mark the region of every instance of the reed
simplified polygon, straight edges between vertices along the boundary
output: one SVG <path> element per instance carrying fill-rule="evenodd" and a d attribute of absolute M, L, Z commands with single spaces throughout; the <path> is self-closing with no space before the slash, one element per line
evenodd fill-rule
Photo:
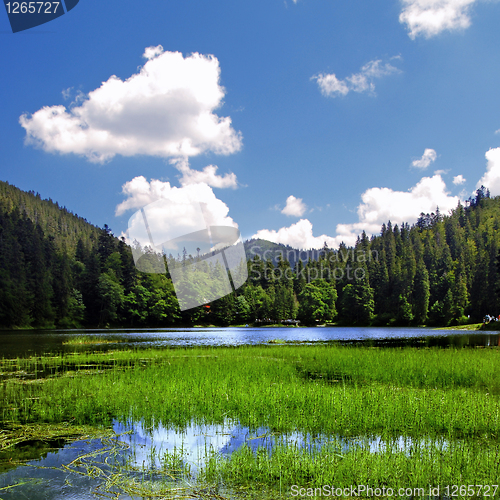
<path fill-rule="evenodd" d="M 78 336 L 70 338 L 66 341 L 62 342 L 63 345 L 76 345 L 74 346 L 83 345 L 92 345 L 107 344 L 116 343 L 117 341 L 106 339 L 100 337 L 90 336 Z"/>
<path fill-rule="evenodd" d="M 307 488 L 314 488 L 326 485 L 333 489 L 348 488 L 353 485 L 366 485 L 372 488 L 392 488 L 396 494 L 399 489 L 415 489 L 423 488 L 428 496 L 429 485 L 440 488 L 443 493 L 445 486 L 456 484 L 458 479 L 465 485 L 497 485 L 499 476 L 498 447 L 476 443 L 457 442 L 446 446 L 433 443 L 414 444 L 406 453 L 390 447 L 376 453 L 366 449 L 356 449 L 342 454 L 340 446 L 329 444 L 311 451 L 291 446 L 277 446 L 271 452 L 262 448 L 254 452 L 248 446 L 244 446 L 227 458 L 213 454 L 200 475 L 199 480 L 215 483 L 221 483 L 229 487 L 245 486 L 260 489 L 264 486 L 276 490 L 281 483 L 282 493 L 290 493 L 292 484 Z"/>

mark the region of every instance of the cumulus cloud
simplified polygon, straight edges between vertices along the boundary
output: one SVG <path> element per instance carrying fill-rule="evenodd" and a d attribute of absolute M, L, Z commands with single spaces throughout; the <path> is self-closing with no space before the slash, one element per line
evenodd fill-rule
<path fill-rule="evenodd" d="M 342 80 L 338 79 L 335 74 L 325 74 L 321 73 L 310 78 L 316 80 L 320 89 L 322 94 L 330 97 L 345 96 L 351 91 L 361 93 L 363 92 L 374 93 L 375 87 L 374 80 L 394 73 L 401 73 L 399 69 L 387 62 L 383 64 L 382 60 L 373 60 L 364 65 L 359 73 L 356 73 Z M 399 56 L 392 59 L 399 59 Z"/>
<path fill-rule="evenodd" d="M 471 22 L 470 17 L 470 12 L 472 5 L 478 0 L 402 0 L 403 9 L 399 17 L 400 22 L 406 25 L 409 31 L 410 38 L 414 39 L 420 35 L 428 38 L 437 35 L 443 31 L 450 31 L 469 28 Z"/>
<path fill-rule="evenodd" d="M 456 196 L 450 196 L 440 175 L 435 175 L 431 177 L 424 177 L 408 191 L 395 191 L 389 188 L 374 187 L 367 190 L 361 196 L 362 203 L 358 207 L 357 213 L 359 221 L 351 224 L 337 224 L 335 237 L 323 235 L 314 238 L 312 231 L 312 224 L 306 219 L 301 219 L 298 223 L 282 228 L 277 231 L 264 229 L 257 232 L 253 237 L 266 239 L 278 243 L 289 244 L 298 248 L 321 248 L 325 241 L 331 247 L 336 247 L 342 242 L 348 245 L 354 245 L 358 236 L 364 231 L 369 235 L 378 234 L 382 225 L 390 220 L 394 223 L 415 223 L 421 212 L 428 213 L 434 212 L 437 206 L 443 214 L 456 207 L 460 199 Z"/>
<path fill-rule="evenodd" d="M 482 177 L 478 182 L 476 186 L 478 189 L 482 185 L 488 189 L 489 189 L 492 196 L 496 196 L 500 195 L 500 148 L 496 148 L 488 150 L 485 155 L 487 162 L 487 168 L 485 173 Z"/>
<path fill-rule="evenodd" d="M 289 216 L 301 217 L 305 212 L 307 210 L 307 206 L 303 202 L 302 198 L 297 198 L 291 195 L 287 199 L 285 208 L 280 212 Z"/>
<path fill-rule="evenodd" d="M 462 174 L 453 177 L 453 184 L 456 185 L 460 185 L 465 183 L 466 181 Z"/>
<path fill-rule="evenodd" d="M 207 205 L 209 218 L 209 223 L 215 225 L 235 225 L 234 221 L 228 216 L 229 209 L 226 204 L 217 198 L 210 186 L 202 183 L 198 184 L 191 184 L 181 187 L 171 186 L 169 182 L 164 182 L 153 178 L 149 183 L 144 176 L 138 176 L 133 179 L 125 183 L 122 187 L 122 192 L 127 198 L 116 207 L 115 214 L 117 216 L 123 215 L 126 211 L 141 208 L 148 204 L 161 199 L 165 199 L 176 200 L 179 206 L 184 206 L 189 203 L 191 198 Z M 171 217 L 174 218 L 182 218 L 182 210 Z"/>
<path fill-rule="evenodd" d="M 362 202 L 357 209 L 359 222 L 351 224 L 337 224 L 337 237 L 341 236 L 346 243 L 353 244 L 358 234 L 365 230 L 367 234 L 378 234 L 382 225 L 390 220 L 394 223 L 415 223 L 422 212 L 427 213 L 435 212 L 437 206 L 442 213 L 446 213 L 458 205 L 460 198 L 456 196 L 450 196 L 445 183 L 440 175 L 422 178 L 417 184 L 407 191 L 395 191 L 389 188 L 381 188 L 375 187 L 367 190 L 361 195 Z"/>
<path fill-rule="evenodd" d="M 372 234 L 378 233 L 382 224 L 389 220 L 399 223 L 405 222 L 412 223 L 416 222 L 420 212 L 429 213 L 435 211 L 437 206 L 444 213 L 456 207 L 459 201 L 458 196 L 450 196 L 447 190 L 446 185 L 440 175 L 435 175 L 431 177 L 424 177 L 408 191 L 395 191 L 389 188 L 370 188 L 361 195 L 362 202 L 358 207 L 358 223 L 337 226 L 337 231 L 345 234 L 349 231 L 359 234 L 363 229 Z"/>
<path fill-rule="evenodd" d="M 237 179 L 235 173 L 227 173 L 223 176 L 217 175 L 218 166 L 213 165 L 205 166 L 201 172 L 190 168 L 187 158 L 178 158 L 170 161 L 182 174 L 179 180 L 182 186 L 186 186 L 192 184 L 204 183 L 210 186 L 220 188 L 231 188 L 236 189 L 238 185 Z"/>
<path fill-rule="evenodd" d="M 68 108 L 62 105 L 46 106 L 31 115 L 23 114 L 19 121 L 26 131 L 25 142 L 39 147 L 48 152 L 65 154 L 70 153 L 81 155 L 94 162 L 105 162 L 116 155 L 131 156 L 142 154 L 163 157 L 189 157 L 210 151 L 220 154 L 230 154 L 241 149 L 241 134 L 232 128 L 231 118 L 218 116 L 214 111 L 222 105 L 225 90 L 220 84 L 220 70 L 217 58 L 196 53 L 184 58 L 180 52 L 165 52 L 161 46 L 145 48 L 144 57 L 148 60 L 141 69 L 124 81 L 113 75 L 98 88 L 90 92 L 83 101 Z"/>
<path fill-rule="evenodd" d="M 437 154 L 435 150 L 433 149 L 426 148 L 422 157 L 419 159 L 412 162 L 412 166 L 416 168 L 423 169 L 421 170 L 428 168 L 430 164 L 434 162 L 437 158 Z"/>
<path fill-rule="evenodd" d="M 211 187 L 204 183 L 192 184 L 180 187 L 171 186 L 169 182 L 152 179 L 149 183 L 144 176 L 139 176 L 122 185 L 122 193 L 126 196 L 125 200 L 116 207 L 115 215 L 119 216 L 130 210 L 138 210 L 158 200 L 168 200 L 168 214 L 165 213 L 165 205 L 148 209 L 148 222 L 152 234 L 165 234 L 182 236 L 200 230 L 200 206 L 202 212 L 205 225 L 237 226 L 232 218 L 228 216 L 229 210 L 226 204 L 215 196 Z M 148 240 L 139 242 L 143 244 L 148 244 Z"/>
<path fill-rule="evenodd" d="M 288 227 L 283 227 L 277 231 L 264 229 L 257 232 L 251 238 L 258 238 L 279 243 L 300 249 L 323 248 L 325 241 L 331 248 L 338 244 L 336 239 L 323 234 L 317 237 L 313 236 L 313 224 L 307 219 L 300 219 L 298 222 Z"/>

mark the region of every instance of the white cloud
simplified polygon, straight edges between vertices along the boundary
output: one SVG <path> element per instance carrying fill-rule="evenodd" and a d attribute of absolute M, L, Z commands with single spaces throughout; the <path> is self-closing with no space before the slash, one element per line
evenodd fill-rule
<path fill-rule="evenodd" d="M 419 159 L 412 162 L 412 166 L 423 170 L 429 167 L 429 165 L 435 161 L 437 157 L 437 153 L 434 149 L 426 148 L 422 157 Z"/>
<path fill-rule="evenodd" d="M 297 198 L 291 195 L 287 199 L 285 208 L 280 212 L 286 215 L 291 216 L 301 217 L 305 212 L 307 210 L 307 206 L 303 202 L 301 198 Z"/>
<path fill-rule="evenodd" d="M 335 74 L 323 74 L 321 73 L 311 78 L 316 79 L 323 95 L 330 96 L 346 95 L 351 90 L 345 82 L 346 81 L 338 80 Z"/>
<path fill-rule="evenodd" d="M 182 174 L 182 177 L 179 179 L 182 186 L 186 186 L 192 184 L 204 183 L 210 186 L 220 188 L 231 188 L 236 189 L 238 185 L 237 179 L 235 173 L 227 173 L 223 176 L 217 175 L 218 166 L 213 165 L 205 166 L 201 172 L 190 168 L 187 158 L 178 158 L 170 161 Z"/>
<path fill-rule="evenodd" d="M 66 100 L 70 98 L 72 93 L 73 87 L 69 87 L 69 88 L 63 90 L 62 93 L 63 99 Z"/>
<path fill-rule="evenodd" d="M 466 181 L 462 174 L 453 177 L 453 184 L 456 185 L 460 185 L 465 183 Z"/>
<path fill-rule="evenodd" d="M 116 207 L 115 216 L 123 215 L 128 210 L 139 209 L 159 199 L 169 199 L 172 210 L 169 214 L 168 221 L 171 226 L 178 227 L 180 234 L 187 234 L 193 231 L 194 225 L 193 199 L 202 206 L 203 214 L 208 225 L 227 225 L 237 227 L 236 223 L 228 215 L 229 209 L 225 203 L 217 198 L 210 187 L 204 183 L 187 185 L 182 187 L 171 186 L 169 182 L 152 179 L 149 183 L 144 176 L 139 176 L 122 185 L 122 192 L 127 198 Z M 162 212 L 159 217 L 165 218 Z"/>
<path fill-rule="evenodd" d="M 450 210 L 456 206 L 459 200 L 456 196 L 449 196 L 445 184 L 440 175 L 435 175 L 431 177 L 423 177 L 416 185 L 406 192 L 393 190 L 389 188 L 369 188 L 362 196 L 362 202 L 357 209 L 360 220 L 380 224 L 389 220 L 395 220 L 409 222 L 416 221 L 420 213 L 433 212 L 438 205 L 443 213 Z"/>
<path fill-rule="evenodd" d="M 362 202 L 358 207 L 358 214 L 359 222 L 351 224 L 337 224 L 337 234 L 345 236 L 345 243 L 355 241 L 357 235 L 364 230 L 369 234 L 378 234 L 382 224 L 390 220 L 394 223 L 406 222 L 411 224 L 416 222 L 421 212 L 428 213 L 435 212 L 437 206 L 442 213 L 446 213 L 457 206 L 460 199 L 456 196 L 450 196 L 446 189 L 446 185 L 439 174 L 432 177 L 424 177 L 413 187 L 408 191 L 395 191 L 389 188 L 370 188 L 362 194 Z"/>
<path fill-rule="evenodd" d="M 144 58 L 149 60 L 154 58 L 157 57 L 163 53 L 163 47 L 160 45 L 156 46 L 151 46 L 146 48 L 144 53 L 143 56 Z"/>
<path fill-rule="evenodd" d="M 400 22 L 407 25 L 410 38 L 415 39 L 415 37 L 421 35 L 428 38 L 436 35 L 446 30 L 449 31 L 463 29 L 470 27 L 470 10 L 472 6 L 477 0 L 402 0 L 403 8 L 399 18 Z"/>
<path fill-rule="evenodd" d="M 488 150 L 485 155 L 487 162 L 487 168 L 485 173 L 481 179 L 477 183 L 476 187 L 480 189 L 481 185 L 482 185 L 489 189 L 492 196 L 496 196 L 500 195 L 500 148 L 496 148 Z"/>
<path fill-rule="evenodd" d="M 374 93 L 375 87 L 373 80 L 395 73 L 399 73 L 402 71 L 388 63 L 382 63 L 382 60 L 373 60 L 362 67 L 360 72 L 352 75 L 340 81 L 335 74 L 325 74 L 321 73 L 310 78 L 316 80 L 323 95 L 332 97 L 336 97 L 340 95 L 346 95 L 351 91 L 360 93 L 365 92 Z M 400 59 L 399 55 L 397 57 L 391 59 Z"/>
<path fill-rule="evenodd" d="M 283 227 L 277 231 L 264 229 L 257 232 L 251 238 L 258 238 L 291 246 L 298 249 L 322 248 L 325 242 L 331 247 L 337 246 L 339 242 L 334 238 L 324 235 L 314 237 L 312 223 L 307 219 L 300 219 L 298 222 L 288 227 Z"/>
<path fill-rule="evenodd" d="M 214 225 L 235 225 L 231 218 L 227 216 L 229 209 L 225 203 L 217 199 L 211 188 L 207 185 L 202 183 L 198 184 L 191 184 L 186 186 L 180 187 L 171 186 L 169 182 L 165 182 L 153 179 L 149 183 L 144 176 L 138 176 L 133 179 L 125 183 L 122 187 L 122 193 L 128 197 L 116 207 L 116 216 L 122 215 L 128 210 L 137 209 L 142 207 L 159 199 L 166 199 L 177 200 L 179 205 L 185 205 L 190 198 L 195 199 L 201 203 L 206 203 L 209 210 L 210 223 Z M 182 216 L 182 212 L 176 215 Z"/>
<path fill-rule="evenodd" d="M 495 134 L 500 134 L 500 129 L 499 129 L 495 131 Z"/>
<path fill-rule="evenodd" d="M 147 61 L 138 73 L 124 81 L 113 75 L 98 88 L 90 92 L 82 103 L 69 108 L 61 105 L 43 107 L 32 115 L 23 114 L 20 118 L 20 123 L 26 130 L 26 143 L 38 146 L 50 153 L 72 153 L 84 156 L 94 162 L 103 162 L 117 155 L 130 156 L 142 154 L 163 157 L 193 156 L 209 151 L 221 154 L 229 154 L 241 149 L 241 135 L 233 129 L 230 117 L 220 117 L 213 112 L 222 105 L 225 90 L 219 83 L 220 74 L 219 61 L 213 56 L 206 56 L 196 53 L 184 58 L 180 52 L 164 52 L 162 46 L 146 48 L 144 55 Z"/>
<path fill-rule="evenodd" d="M 298 223 L 282 228 L 277 231 L 264 229 L 257 232 L 253 237 L 267 239 L 278 243 L 289 244 L 297 248 L 321 248 L 325 240 L 330 247 L 336 247 L 342 242 L 348 245 L 354 245 L 358 236 L 364 231 L 369 235 L 378 234 L 383 223 L 390 221 L 397 223 L 407 222 L 411 224 L 416 222 L 421 212 L 428 213 L 435 212 L 437 206 L 443 214 L 456 207 L 460 199 L 456 196 L 450 196 L 440 175 L 435 175 L 431 177 L 424 177 L 408 191 L 395 191 L 389 188 L 381 188 L 375 187 L 367 190 L 361 195 L 362 202 L 358 207 L 358 222 L 350 224 L 338 224 L 336 228 L 336 235 L 332 237 L 325 235 L 314 237 L 312 231 L 312 224 L 306 219 L 301 219 Z"/>

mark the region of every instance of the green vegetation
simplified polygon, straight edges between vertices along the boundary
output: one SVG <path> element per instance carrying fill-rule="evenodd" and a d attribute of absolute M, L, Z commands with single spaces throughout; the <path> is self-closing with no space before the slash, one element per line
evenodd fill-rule
<path fill-rule="evenodd" d="M 256 485 L 263 486 L 276 490 L 281 483 L 282 491 L 290 494 L 292 484 L 307 488 L 327 485 L 331 488 L 348 488 L 352 485 L 367 485 L 373 488 L 391 488 L 397 495 L 398 489 L 423 488 L 428 496 L 429 485 L 441 485 L 441 494 L 445 485 L 457 484 L 459 477 L 465 485 L 488 484 L 498 484 L 498 447 L 488 443 L 457 442 L 450 446 L 429 442 L 409 445 L 409 451 L 399 451 L 389 446 L 375 453 L 361 448 L 343 452 L 340 443 L 333 442 L 310 451 L 292 446 L 277 446 L 270 452 L 262 447 L 255 452 L 246 445 L 226 458 L 213 454 L 199 479 L 211 483 L 221 483 L 235 487 L 243 485 L 257 489 Z M 413 495 L 402 495 L 407 498 Z"/>
<path fill-rule="evenodd" d="M 485 329 L 485 327 L 483 323 L 475 323 L 473 324 L 459 325 L 444 327 L 436 328 L 436 330 L 454 330 L 473 331 L 477 331 Z"/>
<path fill-rule="evenodd" d="M 42 200 L 40 194 L 33 191 L 25 192 L 6 182 L 0 181 L 0 212 L 7 214 L 15 214 L 30 220 L 34 225 L 39 227 L 43 234 L 50 238 L 54 246 L 58 251 L 67 253 L 70 257 L 74 257 L 79 239 L 87 244 L 91 241 L 96 241 L 101 231 L 85 219 L 71 212 L 65 207 L 60 207 L 58 203 L 51 200 Z"/>
<path fill-rule="evenodd" d="M 11 448 L 27 442 L 40 441 L 49 442 L 59 440 L 71 441 L 72 440 L 93 439 L 107 435 L 111 435 L 111 432 L 88 426 L 80 426 L 72 424 L 68 422 L 53 424 L 27 424 L 23 425 L 14 423 L 4 423 L 0 437 L 0 453 L 4 453 Z"/>
<path fill-rule="evenodd" d="M 306 450 L 290 444 L 279 446 L 270 454 L 262 448 L 255 452 L 246 447 L 227 458 L 212 454 L 199 478 L 210 483 L 220 481 L 229 486 L 267 484 L 288 487 L 292 484 L 313 485 L 326 483 L 342 486 L 355 484 L 419 486 L 457 484 L 466 479 L 472 484 L 492 483 L 499 476 L 498 439 L 500 432 L 500 352 L 497 348 L 479 349 L 378 349 L 363 347 L 266 345 L 231 348 L 203 348 L 70 354 L 65 356 L 4 360 L 0 363 L 3 380 L 0 390 L 2 425 L 72 422 L 79 425 L 109 425 L 114 420 L 143 422 L 145 427 L 166 426 L 182 428 L 192 423 L 219 424 L 235 421 L 254 430 L 264 426 L 277 436 L 295 433 L 313 436 L 331 436 L 330 444 Z M 412 440 L 407 450 L 388 447 L 375 453 L 365 448 L 342 449 L 339 438 L 366 438 L 376 435 L 389 442 L 404 437 Z"/>
<path fill-rule="evenodd" d="M 142 421 L 147 428 L 160 425 L 182 428 L 192 423 L 219 424 L 234 422 L 255 430 L 264 427 L 276 436 L 328 437 L 329 443 L 305 449 L 283 442 L 272 450 L 245 447 L 228 457 L 211 454 L 197 479 L 205 484 L 222 483 L 236 497 L 250 488 L 262 492 L 297 484 L 317 486 L 322 484 L 421 487 L 430 484 L 494 484 L 500 473 L 498 438 L 500 434 L 500 351 L 496 349 L 378 349 L 366 347 L 304 346 L 276 339 L 264 346 L 80 353 L 0 361 L 0 444 L 3 457 L 22 457 L 22 443 L 44 441 L 39 453 L 46 453 L 48 443 L 71 439 L 107 428 L 114 421 Z M 485 314 L 500 315 L 499 233 L 500 197 L 493 199 L 481 188 L 465 207 L 460 204 L 449 216 L 422 214 L 415 226 L 384 224 L 380 235 L 369 239 L 363 234 L 354 247 L 307 252 L 307 263 L 292 249 L 268 244 L 247 263 L 250 278 L 238 291 L 204 306 L 180 313 L 170 274 L 142 274 L 134 267 L 131 249 L 106 226 L 100 230 L 52 202 L 0 182 L 0 328 L 76 328 L 83 325 L 150 326 L 256 324 L 277 324 L 297 319 L 303 324 L 435 325 L 467 330 L 497 330 L 500 322 L 480 323 Z M 184 456 L 158 456 L 166 465 L 163 471 L 151 471 L 139 481 L 122 468 L 100 469 L 96 457 L 81 457 L 74 468 L 103 478 L 102 491 L 110 494 L 118 490 L 145 496 L 195 493 L 175 481 L 190 474 Z M 375 438 L 394 444 L 402 437 L 411 444 L 404 450 L 389 445 L 375 452 L 364 447 L 344 447 L 345 439 Z M 74 335 L 67 344 L 83 346 L 104 342 L 91 336 Z M 182 259 L 195 264 L 199 258 L 183 254 Z M 195 494 L 217 496 L 217 488 Z M 182 257 L 165 256 L 169 263 Z"/>
<path fill-rule="evenodd" d="M 110 340 L 104 339 L 98 337 L 86 336 L 82 336 L 78 335 L 78 336 L 73 337 L 66 341 L 61 344 L 66 345 L 88 345 L 109 344 L 119 342 L 119 341 Z"/>
<path fill-rule="evenodd" d="M 64 441 L 99 440 L 98 448 L 80 455 L 70 462 L 59 467 L 35 466 L 32 467 L 61 472 L 66 478 L 73 476 L 84 476 L 94 479 L 93 494 L 105 498 L 119 498 L 123 494 L 131 497 L 171 499 L 188 498 L 213 498 L 210 490 L 203 492 L 191 487 L 186 480 L 189 470 L 185 467 L 177 454 L 164 454 L 160 468 L 134 465 L 123 459 L 130 447 L 120 439 L 124 436 L 107 430 L 65 425 L 51 425 L 23 426 L 15 431 L 19 438 L 9 446 L 23 445 L 21 449 L 15 449 L 14 460 L 1 461 L 7 454 L 0 451 L 0 471 L 11 469 L 21 465 L 30 466 L 25 462 L 45 457 L 49 451 L 53 451 L 62 445 Z M 23 479 L 7 486 L 0 487 L 0 492 L 14 488 L 24 487 L 21 493 L 23 497 L 32 498 L 29 488 L 31 487 L 35 496 L 37 487 L 44 480 L 39 479 Z"/>
<path fill-rule="evenodd" d="M 492 321 L 488 323 L 477 323 L 462 325 L 458 325 L 450 326 L 446 327 L 436 328 L 436 330 L 452 330 L 475 331 L 500 331 L 500 322 Z"/>
<path fill-rule="evenodd" d="M 480 322 L 486 314 L 499 316 L 500 275 L 497 267 L 500 242 L 500 196 L 494 199 L 482 188 L 463 206 L 459 204 L 450 215 L 422 214 L 414 226 L 383 224 L 380 236 L 369 238 L 363 233 L 353 249 L 342 245 L 336 251 L 325 246 L 321 251 L 298 252 L 287 247 L 255 241 L 246 242 L 249 280 L 235 292 L 213 301 L 209 308 L 200 306 L 181 313 L 169 273 L 149 274 L 138 272 L 134 265 L 131 248 L 122 240 L 115 238 L 108 227 L 98 229 L 49 200 L 41 200 L 39 195 L 23 192 L 5 183 L 0 184 L 0 328 L 76 328 L 83 326 L 165 327 L 178 325 L 285 324 L 298 318 L 302 325 L 334 322 L 341 325 L 423 325 L 446 326 Z M 185 252 L 181 255 L 157 256 L 147 252 L 147 259 L 165 259 L 169 267 L 181 261 L 196 265 L 198 276 L 206 276 L 196 284 L 205 297 L 218 296 L 209 277 L 222 271 Z"/>

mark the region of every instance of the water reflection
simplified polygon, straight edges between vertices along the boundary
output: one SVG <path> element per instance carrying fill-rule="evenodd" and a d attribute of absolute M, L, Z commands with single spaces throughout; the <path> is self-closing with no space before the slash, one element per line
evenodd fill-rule
<path fill-rule="evenodd" d="M 61 468 L 84 454 L 98 450 L 104 444 L 99 440 L 75 442 L 48 453 L 44 452 L 44 458 L 29 461 L 27 466 L 21 466 L 4 474 L 0 474 L 0 488 L 18 484 L 21 485 L 1 491 L 2 500 L 16 500 L 20 499 L 39 500 L 95 500 L 96 496 L 92 492 L 101 483 L 98 479 L 70 473 L 69 471 L 63 472 Z"/>
<path fill-rule="evenodd" d="M 340 455 L 360 448 L 375 453 L 390 450 L 410 455 L 420 449 L 434 447 L 442 450 L 449 446 L 446 440 L 416 439 L 400 436 L 391 439 L 378 436 L 345 437 L 320 434 L 295 433 L 278 435 L 263 427 L 254 430 L 229 421 L 222 424 L 208 425 L 194 423 L 182 429 L 158 425 L 153 428 L 146 428 L 142 422 L 115 422 L 113 426 L 115 432 L 121 435 L 113 440 L 95 440 L 74 442 L 51 452 L 44 451 L 40 459 L 32 461 L 27 465 L 0 475 L 0 488 L 17 483 L 26 483 L 9 490 L 2 491 L 2 499 L 7 500 L 25 498 L 32 500 L 82 500 L 93 499 L 103 483 L 103 475 L 95 473 L 92 477 L 82 475 L 78 468 L 71 469 L 65 466 L 81 462 L 78 458 L 92 454 L 92 463 L 97 465 L 96 469 L 109 474 L 117 470 L 139 480 L 150 471 L 154 471 L 149 477 L 155 480 L 161 480 L 157 473 L 165 464 L 165 457 L 174 455 L 180 458 L 192 473 L 189 481 L 196 481 L 196 475 L 214 453 L 227 457 L 245 445 L 254 451 L 264 447 L 270 454 L 276 445 L 285 445 L 314 452 L 326 445 L 333 446 Z M 119 444 L 119 454 L 113 443 Z M 132 497 L 124 495 L 119 497 L 125 499 Z"/>
<path fill-rule="evenodd" d="M 86 330 L 30 331 L 5 331 L 0 333 L 1 355 L 6 358 L 21 356 L 81 351 L 104 351 L 120 349 L 127 349 L 204 346 L 230 346 L 266 344 L 279 338 L 284 343 L 315 343 L 366 344 L 378 347 L 400 347 L 404 346 L 427 347 L 487 347 L 500 345 L 500 335 L 496 333 L 470 332 L 457 334 L 455 330 L 435 330 L 424 328 L 352 327 L 300 328 L 291 327 L 286 328 L 263 327 L 259 328 L 198 328 L 152 329 Z M 77 336 L 84 336 L 108 342 L 77 345 L 67 345 L 67 341 Z"/>
<path fill-rule="evenodd" d="M 124 424 L 116 421 L 113 428 L 116 433 L 126 433 L 120 438 L 129 445 L 132 452 L 132 465 L 139 466 L 146 464 L 150 467 L 156 468 L 162 466 L 162 457 L 166 454 L 175 454 L 183 457 L 194 474 L 205 465 L 207 459 L 214 453 L 227 457 L 243 446 L 247 446 L 255 452 L 260 448 L 265 448 L 271 455 L 273 448 L 279 445 L 290 446 L 312 452 L 320 450 L 325 444 L 332 445 L 342 454 L 359 449 L 363 449 L 375 453 L 391 450 L 395 452 L 402 452 L 408 455 L 417 448 L 434 447 L 445 449 L 449 443 L 443 439 L 427 439 L 423 438 L 416 440 L 407 436 L 385 437 L 375 436 L 346 437 L 338 435 L 300 433 L 278 434 L 265 427 L 253 429 L 228 421 L 222 424 L 210 425 L 193 423 L 182 429 L 177 429 L 160 425 L 148 429 L 141 423 L 128 422 Z"/>

